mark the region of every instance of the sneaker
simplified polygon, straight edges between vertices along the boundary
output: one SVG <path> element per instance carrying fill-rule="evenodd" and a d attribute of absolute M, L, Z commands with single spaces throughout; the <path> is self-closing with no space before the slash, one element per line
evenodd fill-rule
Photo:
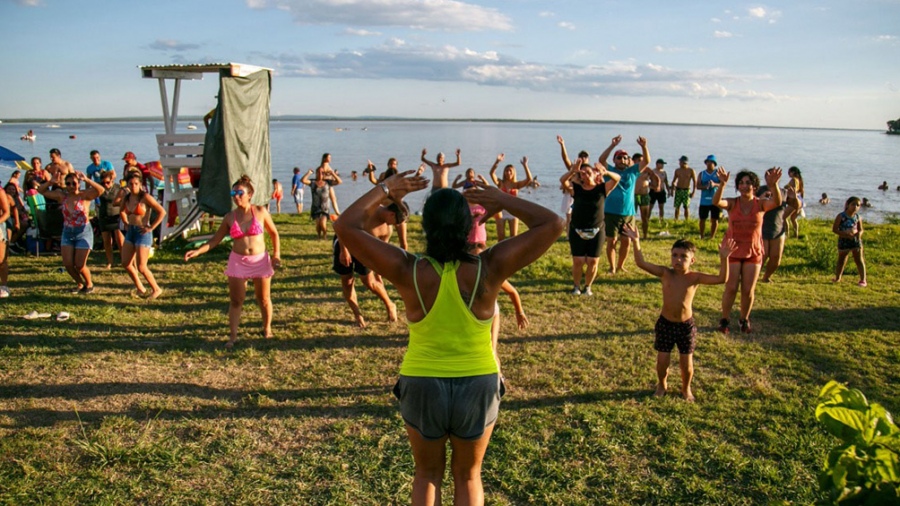
<path fill-rule="evenodd" d="M 582 292 L 581 291 L 579 287 L 575 287 L 572 291 L 571 294 L 576 295 L 581 295 Z"/>
<path fill-rule="evenodd" d="M 742 319 L 741 318 L 740 323 L 741 332 L 749 334 L 750 332 L 751 334 L 751 326 L 749 320 L 750 319 Z"/>
<path fill-rule="evenodd" d="M 719 324 L 718 331 L 724 334 L 728 334 L 730 330 L 729 331 L 729 327 L 730 321 L 726 318 L 722 318 Z"/>
<path fill-rule="evenodd" d="M 6 298 L 10 297 L 10 292 L 7 286 L 0 286 L 0 298 Z"/>
<path fill-rule="evenodd" d="M 93 293 L 95 290 L 95 286 L 91 285 L 93 286 L 88 287 L 88 286 L 83 287 L 79 292 L 80 294 L 85 295 Z"/>
<path fill-rule="evenodd" d="M 858 284 L 859 287 L 867 287 L 867 283 L 864 279 L 863 281 L 859 281 Z"/>
<path fill-rule="evenodd" d="M 583 295 L 588 296 L 592 296 L 592 291 L 590 287 L 586 287 L 584 291 L 583 290 Z"/>

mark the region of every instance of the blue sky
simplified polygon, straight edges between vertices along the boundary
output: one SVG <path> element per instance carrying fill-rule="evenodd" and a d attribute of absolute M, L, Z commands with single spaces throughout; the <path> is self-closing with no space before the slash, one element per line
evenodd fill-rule
<path fill-rule="evenodd" d="M 886 120 L 900 118 L 900 0 L 798 1 L 771 3 L 728 1 L 510 0 L 506 1 L 400 0 L 170 0 L 140 1 L 88 0 L 0 0 L 0 48 L 5 75 L 0 96 L 0 120 L 27 118 L 158 116 L 161 112 L 157 82 L 140 78 L 139 65 L 179 63 L 240 62 L 273 68 L 272 114 L 441 118 L 489 118 L 633 121 L 882 129 Z M 181 114 L 203 115 L 212 106 L 217 84 L 209 75 L 202 82 L 184 84 Z"/>

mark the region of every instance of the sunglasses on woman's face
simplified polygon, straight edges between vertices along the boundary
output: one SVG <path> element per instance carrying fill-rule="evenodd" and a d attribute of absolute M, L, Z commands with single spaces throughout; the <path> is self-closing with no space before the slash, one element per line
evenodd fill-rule
<path fill-rule="evenodd" d="M 71 182 L 66 182 L 65 185 L 67 187 L 73 187 L 77 186 L 77 183 L 75 182 L 69 181 Z"/>
<path fill-rule="evenodd" d="M 239 197 L 244 195 L 245 193 L 245 191 L 241 189 L 236 189 L 238 190 L 231 190 L 230 195 L 233 197 Z"/>

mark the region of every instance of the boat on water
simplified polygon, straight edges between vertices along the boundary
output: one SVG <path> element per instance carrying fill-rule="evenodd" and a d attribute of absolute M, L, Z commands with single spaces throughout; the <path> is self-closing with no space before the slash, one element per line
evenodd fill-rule
<path fill-rule="evenodd" d="M 192 123 L 190 123 L 185 127 L 189 130 L 196 130 L 197 128 L 197 126 Z"/>
<path fill-rule="evenodd" d="M 49 124 L 44 127 L 48 128 L 60 128 L 60 125 L 56 124 Z"/>

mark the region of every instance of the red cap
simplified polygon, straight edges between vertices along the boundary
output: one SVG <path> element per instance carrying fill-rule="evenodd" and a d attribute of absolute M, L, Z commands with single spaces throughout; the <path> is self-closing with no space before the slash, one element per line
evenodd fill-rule
<path fill-rule="evenodd" d="M 614 159 L 618 158 L 621 154 L 622 155 L 628 156 L 628 155 L 627 151 L 623 150 L 619 150 L 614 153 Z"/>
<path fill-rule="evenodd" d="M 122 160 L 135 159 L 136 159 L 136 157 L 134 153 L 130 151 L 129 151 L 125 153 L 122 159 Z"/>

